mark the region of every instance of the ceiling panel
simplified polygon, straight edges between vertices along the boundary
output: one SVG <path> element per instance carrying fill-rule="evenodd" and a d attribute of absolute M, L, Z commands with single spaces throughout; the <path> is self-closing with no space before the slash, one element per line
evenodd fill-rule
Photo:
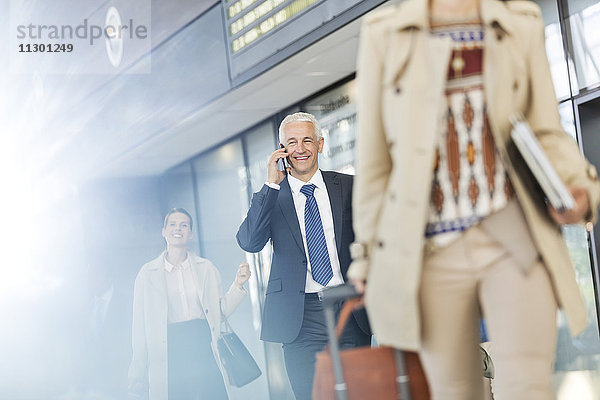
<path fill-rule="evenodd" d="M 160 131 L 136 147 L 112 160 L 102 170 L 97 170 L 97 174 L 109 176 L 127 173 L 133 175 L 157 174 L 235 135 L 277 112 L 330 85 L 354 72 L 359 26 L 360 21 L 355 21 L 253 80 L 200 108 L 172 127 Z"/>
<path fill-rule="evenodd" d="M 19 132 L 8 137 L 10 143 L 2 149 L 2 154 L 16 154 L 30 175 L 49 174 L 73 181 L 102 177 L 151 175 L 158 174 L 223 141 L 354 72 L 359 20 L 347 25 L 248 82 L 231 90 L 224 83 L 228 74 L 226 55 L 214 56 L 214 48 L 220 48 L 219 40 L 223 40 L 219 7 L 209 9 L 215 2 L 189 1 L 159 2 L 152 0 L 152 44 L 163 43 L 151 53 L 151 57 L 145 56 L 127 74 L 22 73 L 8 72 L 8 59 L 0 59 L 0 90 L 8 95 L 0 96 L 0 132 Z M 110 5 L 121 4 L 116 0 L 101 2 L 60 0 L 60 9 L 69 8 L 76 21 L 82 14 L 98 21 Z M 35 12 L 53 12 L 50 3 L 33 0 Z M 198 13 L 210 18 L 196 26 Z M 10 45 L 0 40 L 0 50 L 8 51 Z M 0 13 L 0 24 L 8 22 L 7 14 Z M 181 30 L 190 20 L 195 22 Z"/>

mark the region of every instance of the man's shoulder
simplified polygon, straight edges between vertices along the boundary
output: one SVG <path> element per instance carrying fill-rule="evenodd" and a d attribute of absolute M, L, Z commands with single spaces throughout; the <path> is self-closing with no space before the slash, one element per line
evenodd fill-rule
<path fill-rule="evenodd" d="M 324 179 L 338 179 L 342 181 L 351 182 L 353 181 L 354 176 L 349 174 L 339 172 L 335 171 L 325 171 L 321 170 Z"/>

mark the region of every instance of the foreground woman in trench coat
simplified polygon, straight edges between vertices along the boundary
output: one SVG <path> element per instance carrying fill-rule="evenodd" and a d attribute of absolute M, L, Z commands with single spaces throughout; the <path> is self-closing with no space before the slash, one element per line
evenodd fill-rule
<path fill-rule="evenodd" d="M 170 211 L 165 218 L 162 234 L 167 244 L 166 251 L 142 267 L 135 281 L 132 332 L 133 356 L 129 370 L 130 391 L 141 395 L 147 389 L 149 400 L 199 400 L 203 399 L 220 400 L 228 399 L 226 381 L 218 355 L 217 340 L 221 331 L 221 314 L 230 315 L 244 298 L 247 293 L 243 286 L 250 276 L 249 266 L 245 262 L 240 265 L 234 282 L 225 295 L 221 296 L 221 280 L 219 272 L 210 261 L 197 256 L 186 249 L 192 237 L 192 218 L 186 210 L 177 208 Z"/>
<path fill-rule="evenodd" d="M 574 336 L 586 327 L 586 311 L 575 278 L 575 273 L 559 225 L 595 222 L 600 193 L 596 169 L 583 158 L 576 143 L 562 130 L 545 50 L 544 25 L 538 5 L 525 1 L 467 0 L 405 0 L 400 5 L 379 11 L 367 18 L 362 27 L 358 65 L 358 127 L 356 172 L 353 209 L 357 244 L 352 246 L 354 260 L 347 275 L 364 294 L 369 317 L 377 342 L 403 349 L 419 350 L 435 400 L 478 400 L 483 397 L 477 320 L 483 314 L 494 349 L 492 356 L 495 364 L 494 394 L 496 400 L 553 399 L 552 370 L 556 340 L 556 307 L 563 308 Z M 562 214 L 544 204 L 529 188 L 527 175 L 509 148 L 510 117 L 518 113 L 525 117 L 563 181 L 569 186 L 577 206 Z"/>

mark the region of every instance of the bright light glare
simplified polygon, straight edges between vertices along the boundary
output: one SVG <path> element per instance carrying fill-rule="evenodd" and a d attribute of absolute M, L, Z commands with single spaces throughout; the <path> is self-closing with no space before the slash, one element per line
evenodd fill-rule
<path fill-rule="evenodd" d="M 338 122 L 340 123 L 338 124 L 339 128 L 342 132 L 348 132 L 350 127 L 349 121 L 346 119 L 344 119 Z"/>
<path fill-rule="evenodd" d="M 558 400 L 570 400 L 574 399 L 581 400 L 594 400 L 593 388 L 593 383 L 589 375 L 589 371 L 568 371 L 565 375 L 558 390 Z"/>
<path fill-rule="evenodd" d="M 0 180 L 4 189 L 0 201 L 3 227 L 0 231 L 3 259 L 0 270 L 0 305 L 25 298 L 36 298 L 46 292 L 54 290 L 60 286 L 61 278 L 51 276 L 36 251 L 40 246 L 39 239 L 44 240 L 52 239 L 41 237 L 39 221 L 50 205 L 58 199 L 64 191 L 61 180 L 44 169 L 43 160 L 36 156 L 32 145 L 43 131 L 44 114 L 41 105 L 44 94 L 39 75 L 11 75 L 0 82 L 3 93 L 14 94 L 0 97 L 0 130 L 3 134 L 0 149 Z M 24 97 L 23 102 L 17 101 L 20 86 L 30 89 Z"/>

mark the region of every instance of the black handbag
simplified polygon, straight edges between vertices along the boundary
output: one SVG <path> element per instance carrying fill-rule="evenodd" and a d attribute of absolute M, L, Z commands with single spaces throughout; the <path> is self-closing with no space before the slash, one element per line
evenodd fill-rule
<path fill-rule="evenodd" d="M 217 342 L 219 356 L 224 369 L 227 374 L 229 382 L 232 386 L 241 387 L 257 379 L 262 373 L 256 362 L 246 347 L 237 335 L 232 329 L 228 322 L 226 317 L 222 314 L 222 321 L 226 328 L 221 334 Z"/>

